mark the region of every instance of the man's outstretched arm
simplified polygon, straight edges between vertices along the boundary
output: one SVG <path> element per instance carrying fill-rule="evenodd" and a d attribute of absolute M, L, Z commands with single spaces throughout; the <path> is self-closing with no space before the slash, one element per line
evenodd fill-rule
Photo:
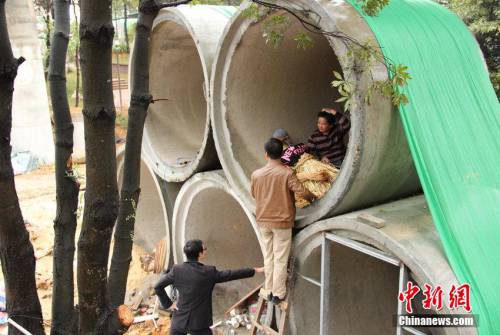
<path fill-rule="evenodd" d="M 165 290 L 166 287 L 173 284 L 174 280 L 173 269 L 166 273 L 161 276 L 159 280 L 156 284 L 154 288 L 155 292 L 158 297 L 163 308 L 166 309 L 170 308 L 172 306 L 172 302 L 170 298 L 168 296 Z"/>
<path fill-rule="evenodd" d="M 263 268 L 242 268 L 244 269 L 232 270 L 227 270 L 221 271 L 215 270 L 216 272 L 215 277 L 215 281 L 216 283 L 220 283 L 235 280 L 252 277 L 254 276 L 256 272 L 259 273 L 263 273 Z"/>

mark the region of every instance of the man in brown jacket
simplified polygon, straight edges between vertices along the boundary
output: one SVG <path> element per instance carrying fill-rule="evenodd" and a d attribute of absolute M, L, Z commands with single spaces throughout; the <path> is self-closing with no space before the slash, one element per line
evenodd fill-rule
<path fill-rule="evenodd" d="M 284 165 L 280 160 L 283 149 L 282 141 L 272 138 L 265 145 L 265 155 L 267 162 L 265 166 L 253 172 L 251 179 L 251 192 L 256 201 L 256 218 L 261 233 L 265 272 L 265 281 L 262 293 L 270 299 L 273 303 L 278 304 L 286 297 L 287 265 L 291 247 L 292 237 L 292 229 L 294 225 L 296 208 L 295 210 L 294 192 L 310 201 L 314 201 L 314 195 L 301 185 L 290 168 Z"/>

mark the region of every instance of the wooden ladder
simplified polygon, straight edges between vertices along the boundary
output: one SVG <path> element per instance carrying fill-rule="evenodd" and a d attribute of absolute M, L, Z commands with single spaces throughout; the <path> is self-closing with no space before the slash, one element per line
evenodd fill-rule
<path fill-rule="evenodd" d="M 283 335 L 285 332 L 286 323 L 288 311 L 288 298 L 284 301 L 277 305 L 270 302 L 266 298 L 259 296 L 257 308 L 257 312 L 255 318 L 252 322 L 253 325 L 250 334 L 253 335 L 257 335 L 258 330 L 267 335 Z M 262 324 L 260 320 L 261 320 L 265 306 L 267 306 L 267 311 L 265 319 L 265 324 Z M 272 328 L 274 323 L 276 325 L 276 329 Z"/>
<path fill-rule="evenodd" d="M 289 298 L 291 295 L 295 281 L 295 258 L 291 256 L 288 263 L 287 288 L 288 293 L 284 301 L 277 305 L 273 304 L 267 300 L 267 297 L 259 296 L 257 311 L 255 318 L 252 322 L 253 324 L 250 335 L 257 335 L 258 330 L 267 335 L 281 335 L 285 334 L 287 322 L 289 302 Z M 267 311 L 265 321 L 266 324 L 262 324 L 260 320 L 263 314 L 264 308 L 267 304 Z M 277 327 L 273 328 L 273 324 Z M 293 249 L 291 253 L 293 256 Z"/>

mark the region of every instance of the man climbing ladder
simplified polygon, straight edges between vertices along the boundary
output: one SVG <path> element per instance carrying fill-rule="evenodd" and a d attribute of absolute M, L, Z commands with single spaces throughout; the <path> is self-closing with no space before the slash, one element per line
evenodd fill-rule
<path fill-rule="evenodd" d="M 262 248 L 265 272 L 265 284 L 260 294 L 276 305 L 280 304 L 286 297 L 287 266 L 292 242 L 292 229 L 294 224 L 296 208 L 293 194 L 295 193 L 312 202 L 315 196 L 303 186 L 293 174 L 291 169 L 282 164 L 280 159 L 283 151 L 283 144 L 279 140 L 272 138 L 265 145 L 265 157 L 268 163 L 263 167 L 253 172 L 251 179 L 251 192 L 256 201 L 256 217 L 262 239 Z"/>

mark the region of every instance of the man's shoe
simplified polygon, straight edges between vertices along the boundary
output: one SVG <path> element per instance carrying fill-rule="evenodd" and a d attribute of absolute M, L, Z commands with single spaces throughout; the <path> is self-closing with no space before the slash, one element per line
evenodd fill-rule
<path fill-rule="evenodd" d="M 284 299 L 282 299 L 276 296 L 273 296 L 271 301 L 274 305 L 278 305 L 284 301 Z"/>

